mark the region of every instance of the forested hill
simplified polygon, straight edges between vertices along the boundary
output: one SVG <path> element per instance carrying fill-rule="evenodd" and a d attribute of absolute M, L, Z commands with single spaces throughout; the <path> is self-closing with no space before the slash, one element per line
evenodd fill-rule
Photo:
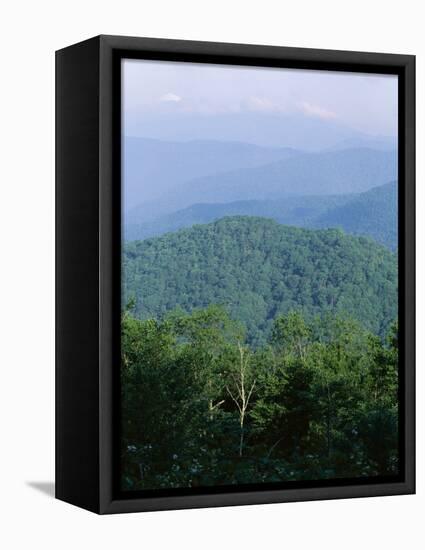
<path fill-rule="evenodd" d="M 395 255 L 369 238 L 349 236 L 338 230 L 309 230 L 281 225 L 270 219 L 242 216 L 224 218 L 213 223 L 195 226 L 155 238 L 127 243 L 124 248 L 124 301 L 135 299 L 135 313 L 139 318 L 160 317 L 177 306 L 187 311 L 210 304 L 220 304 L 226 306 L 232 317 L 243 322 L 247 328 L 249 341 L 255 345 L 263 344 L 268 336 L 273 320 L 277 315 L 297 308 L 307 315 L 341 312 L 361 321 L 365 327 L 381 335 L 397 316 L 397 271 Z"/>

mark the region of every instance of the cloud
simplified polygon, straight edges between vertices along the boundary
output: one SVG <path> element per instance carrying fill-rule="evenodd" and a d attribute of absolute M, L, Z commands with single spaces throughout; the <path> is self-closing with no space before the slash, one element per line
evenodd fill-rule
<path fill-rule="evenodd" d="M 265 97 L 252 96 L 244 102 L 242 106 L 252 111 L 263 112 L 285 112 L 286 110 L 283 106 Z"/>
<path fill-rule="evenodd" d="M 337 118 L 337 114 L 318 105 L 312 104 L 308 102 L 304 101 L 297 104 L 299 108 L 305 115 L 323 119 L 328 120 Z"/>
<path fill-rule="evenodd" d="M 179 96 L 173 93 L 169 92 L 161 96 L 159 99 L 160 102 L 172 102 L 177 103 L 182 101 L 182 98 Z"/>
<path fill-rule="evenodd" d="M 325 120 L 329 120 L 337 118 L 336 113 L 326 109 L 317 104 L 306 101 L 294 102 L 285 101 L 284 98 L 279 98 L 277 101 L 266 96 L 254 95 L 247 97 L 241 101 L 237 102 L 227 101 L 221 101 L 216 98 L 212 99 L 204 96 L 191 98 L 184 98 L 172 92 L 168 92 L 158 97 L 157 102 L 164 105 L 178 105 L 178 111 L 181 113 L 191 113 L 208 115 L 218 114 L 252 112 L 268 114 L 290 114 L 298 111 L 309 117 L 313 117 Z"/>
<path fill-rule="evenodd" d="M 270 100 L 266 98 L 262 97 L 250 97 L 247 101 L 247 107 L 252 110 L 257 111 L 265 111 L 267 112 L 276 110 L 276 105 Z"/>

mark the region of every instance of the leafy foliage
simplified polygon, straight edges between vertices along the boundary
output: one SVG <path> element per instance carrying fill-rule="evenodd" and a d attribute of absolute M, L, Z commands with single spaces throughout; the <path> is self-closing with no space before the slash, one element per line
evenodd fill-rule
<path fill-rule="evenodd" d="M 397 374 L 398 352 L 397 326 L 393 324 L 385 342 L 365 329 L 356 321 L 331 315 L 307 320 L 297 311 L 275 317 L 269 342 L 261 348 L 251 349 L 244 340 L 240 325 L 232 320 L 223 308 L 213 305 L 191 312 L 173 311 L 161 321 L 136 319 L 130 311 L 124 311 L 122 321 L 122 486 L 126 489 L 150 489 L 369 476 L 397 474 L 398 468 L 397 439 Z"/>

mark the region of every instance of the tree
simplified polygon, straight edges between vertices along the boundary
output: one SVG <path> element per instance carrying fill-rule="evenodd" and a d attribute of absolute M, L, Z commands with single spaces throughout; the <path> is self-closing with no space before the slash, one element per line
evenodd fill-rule
<path fill-rule="evenodd" d="M 249 362 L 250 358 L 249 351 L 238 342 L 238 348 L 239 354 L 238 367 L 230 375 L 232 382 L 226 385 L 226 390 L 236 405 L 239 415 L 240 434 L 239 449 L 239 456 L 243 456 L 244 434 L 244 426 L 248 408 L 253 391 L 256 384 L 256 380 L 251 369 L 249 367 Z"/>
<path fill-rule="evenodd" d="M 310 341 L 311 331 L 300 312 L 296 311 L 291 311 L 286 315 L 281 315 L 275 320 L 273 328 L 271 341 L 276 347 L 286 355 L 292 355 L 304 361 L 307 347 Z"/>

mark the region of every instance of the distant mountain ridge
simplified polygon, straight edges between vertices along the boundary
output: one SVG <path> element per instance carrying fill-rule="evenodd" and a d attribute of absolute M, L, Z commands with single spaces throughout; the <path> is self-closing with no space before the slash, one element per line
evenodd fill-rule
<path fill-rule="evenodd" d="M 126 224 L 132 224 L 152 220 L 157 216 L 179 210 L 196 203 L 223 203 L 244 200 L 274 200 L 290 196 L 313 195 L 338 195 L 363 192 L 397 178 L 397 156 L 395 151 L 379 151 L 368 149 L 349 149 L 337 151 L 318 153 L 307 153 L 293 154 L 288 158 L 257 167 L 230 171 L 203 177 L 182 184 L 170 191 L 159 200 L 143 203 L 126 213 Z"/>
<path fill-rule="evenodd" d="M 177 230 L 197 224 L 203 224 L 212 222 L 226 216 L 244 215 L 265 217 L 273 219 L 281 224 L 309 227 L 319 215 L 325 213 L 333 206 L 343 205 L 355 195 L 339 195 L 327 196 L 316 196 L 288 197 L 283 199 L 269 200 L 255 200 L 235 201 L 227 203 L 196 203 L 185 208 L 159 217 L 151 221 L 139 224 L 125 224 L 125 240 L 141 240 Z"/>
<path fill-rule="evenodd" d="M 260 216 L 273 219 L 281 224 L 310 228 L 326 228 L 339 227 L 348 233 L 369 236 L 393 250 L 397 247 L 397 186 L 395 181 L 372 189 L 364 193 L 344 195 L 292 197 L 270 201 L 236 201 L 228 203 L 209 204 L 203 203 L 194 204 L 187 208 L 161 216 L 155 220 L 140 224 L 130 224 L 125 226 L 125 240 L 141 240 L 195 225 L 208 223 L 227 216 L 241 215 Z"/>
<path fill-rule="evenodd" d="M 370 236 L 378 242 L 387 246 L 394 251 L 397 247 L 398 237 L 398 191 L 396 182 L 392 182 L 378 187 L 354 197 L 346 203 L 335 207 L 320 215 L 315 221 L 314 226 L 323 228 L 336 227 L 344 229 L 347 233 Z"/>
<path fill-rule="evenodd" d="M 186 142 L 193 139 L 204 140 L 235 141 L 256 144 L 263 147 L 286 147 L 302 150 L 316 151 L 331 148 L 348 139 L 376 139 L 376 137 L 357 130 L 342 123 L 336 119 L 313 116 L 309 116 L 304 113 L 260 112 L 244 112 L 204 114 L 198 113 L 188 113 L 180 114 L 168 112 L 162 116 L 156 114 L 144 114 L 142 118 L 133 117 L 128 121 L 127 128 L 128 135 L 139 135 L 143 131 L 145 136 L 160 140 L 180 142 Z"/>
<path fill-rule="evenodd" d="M 298 152 L 288 148 L 266 148 L 246 143 L 236 142 L 223 142 L 210 140 L 181 142 L 170 142 L 144 138 L 126 137 L 124 141 L 123 156 L 123 163 L 125 183 L 124 192 L 124 200 L 126 211 L 142 202 L 149 201 L 174 189 L 182 183 L 193 179 L 231 170 L 256 167 L 276 161 L 286 159 Z"/>
<path fill-rule="evenodd" d="M 395 151 L 397 148 L 397 137 L 381 136 L 368 136 L 366 137 L 354 137 L 345 139 L 331 147 L 327 150 L 332 151 L 356 148 L 366 148 L 387 151 Z"/>

